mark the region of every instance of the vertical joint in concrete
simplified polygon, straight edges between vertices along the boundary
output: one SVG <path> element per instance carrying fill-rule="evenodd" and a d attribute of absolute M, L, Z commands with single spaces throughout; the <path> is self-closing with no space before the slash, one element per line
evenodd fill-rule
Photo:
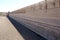
<path fill-rule="evenodd" d="M 39 3 L 39 9 L 42 9 L 42 5 L 43 4 Z"/>
<path fill-rule="evenodd" d="M 34 11 L 35 10 L 34 5 L 31 5 L 31 10 Z"/>
<path fill-rule="evenodd" d="M 55 7 L 55 3 L 54 0 L 47 0 L 47 8 L 54 8 Z"/>
<path fill-rule="evenodd" d="M 59 8 L 60 4 L 60 0 L 54 0 L 55 2 L 55 7 L 58 8 Z"/>

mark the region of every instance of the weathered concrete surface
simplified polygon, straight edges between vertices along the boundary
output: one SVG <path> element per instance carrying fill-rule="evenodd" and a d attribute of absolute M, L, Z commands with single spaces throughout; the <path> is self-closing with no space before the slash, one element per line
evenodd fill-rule
<path fill-rule="evenodd" d="M 13 14 L 15 15 L 10 15 L 10 17 L 14 19 L 24 25 L 28 28 L 40 35 L 41 35 L 49 40 L 60 40 L 60 24 L 59 26 L 60 22 L 59 20 L 60 20 L 59 18 L 41 18 L 43 17 L 38 18 L 37 16 L 35 17 L 33 17 L 21 14 L 20 15 L 18 14 Z"/>
<path fill-rule="evenodd" d="M 4 16 L 0 16 L 0 40 L 24 40 L 24 39 L 14 27 L 8 19 L 8 18 Z"/>

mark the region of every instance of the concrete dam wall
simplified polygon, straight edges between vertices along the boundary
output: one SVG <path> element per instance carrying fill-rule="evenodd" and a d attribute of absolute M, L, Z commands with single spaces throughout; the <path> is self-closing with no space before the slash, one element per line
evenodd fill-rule
<path fill-rule="evenodd" d="M 60 0 L 50 0 L 52 1 L 47 0 L 47 2 L 45 1 L 43 1 L 39 3 L 31 5 L 27 7 L 23 8 L 22 9 L 11 12 L 11 14 L 9 14 L 9 18 L 10 17 L 14 19 L 20 23 L 24 25 L 31 30 L 44 37 L 49 40 L 60 40 Z"/>
<path fill-rule="evenodd" d="M 25 14 L 29 16 L 33 16 L 36 17 L 34 16 L 41 17 L 60 17 L 60 0 L 50 0 L 52 1 L 48 0 L 46 1 L 48 2 L 44 1 L 40 2 L 29 6 L 27 7 L 25 7 L 21 9 L 11 12 L 14 13 L 21 13 Z"/>

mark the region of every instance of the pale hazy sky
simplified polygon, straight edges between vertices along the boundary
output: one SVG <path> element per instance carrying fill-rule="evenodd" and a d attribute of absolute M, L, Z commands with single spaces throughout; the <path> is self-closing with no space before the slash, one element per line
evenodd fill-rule
<path fill-rule="evenodd" d="M 24 7 L 32 4 L 37 3 L 41 1 L 44 1 L 42 0 L 0 0 L 0 12 L 4 12 L 13 11 Z"/>

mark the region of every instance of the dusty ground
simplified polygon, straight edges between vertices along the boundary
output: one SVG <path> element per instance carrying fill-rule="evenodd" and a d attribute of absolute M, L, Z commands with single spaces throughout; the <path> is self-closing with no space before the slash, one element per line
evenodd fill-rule
<path fill-rule="evenodd" d="M 0 40 L 24 40 L 24 39 L 18 32 L 10 22 L 7 17 L 1 16 L 0 17 Z"/>

